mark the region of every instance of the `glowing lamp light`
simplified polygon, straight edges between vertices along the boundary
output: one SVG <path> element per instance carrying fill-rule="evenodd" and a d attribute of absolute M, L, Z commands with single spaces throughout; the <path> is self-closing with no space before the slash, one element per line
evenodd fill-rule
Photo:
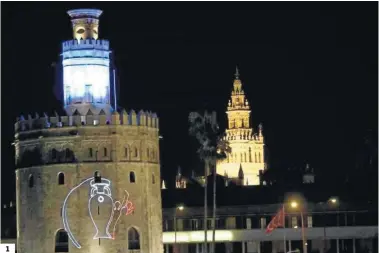
<path fill-rule="evenodd" d="M 182 205 L 178 206 L 177 209 L 181 211 L 184 210 L 184 206 Z"/>
<path fill-rule="evenodd" d="M 337 203 L 337 199 L 336 198 L 332 198 L 330 200 L 332 204 L 333 202 L 333 204 Z"/>
<path fill-rule="evenodd" d="M 292 208 L 297 208 L 298 207 L 298 203 L 296 201 L 292 201 L 290 204 Z"/>

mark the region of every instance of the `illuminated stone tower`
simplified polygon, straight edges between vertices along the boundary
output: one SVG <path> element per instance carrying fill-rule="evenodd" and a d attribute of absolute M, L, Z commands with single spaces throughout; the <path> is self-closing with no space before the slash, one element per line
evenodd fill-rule
<path fill-rule="evenodd" d="M 81 9 L 67 12 L 72 17 L 74 40 L 63 42 L 62 63 L 63 73 L 61 85 L 64 91 L 63 106 L 67 115 L 38 115 L 19 118 L 15 125 L 15 129 L 17 218 L 17 252 L 22 253 L 78 252 L 83 253 L 140 253 L 163 253 L 161 203 L 158 119 L 156 114 L 142 111 L 118 112 L 112 104 L 112 84 L 109 45 L 108 41 L 98 39 L 98 29 L 100 10 Z M 113 89 L 115 103 L 116 91 Z"/>
<path fill-rule="evenodd" d="M 218 174 L 223 175 L 228 175 L 228 178 L 236 181 L 240 184 L 247 185 L 259 185 L 259 170 L 264 170 L 266 166 L 264 159 L 264 138 L 262 132 L 262 125 L 259 124 L 258 133 L 255 133 L 250 123 L 250 107 L 245 95 L 239 75 L 238 69 L 236 69 L 235 79 L 233 84 L 233 88 L 230 101 L 229 99 L 227 110 L 228 124 L 225 138 L 229 141 L 232 151 L 225 160 L 218 162 L 216 169 Z"/>

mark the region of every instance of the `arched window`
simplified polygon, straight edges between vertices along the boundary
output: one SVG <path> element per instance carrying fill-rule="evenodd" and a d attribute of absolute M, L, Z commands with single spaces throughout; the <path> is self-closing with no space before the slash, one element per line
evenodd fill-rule
<path fill-rule="evenodd" d="M 257 157 L 257 153 L 255 151 L 255 163 L 257 163 L 258 162 Z"/>
<path fill-rule="evenodd" d="M 138 150 L 135 146 L 134 151 L 134 157 L 138 157 Z"/>
<path fill-rule="evenodd" d="M 57 231 L 55 238 L 55 252 L 69 252 L 68 241 L 68 235 L 66 231 L 62 229 L 61 229 Z"/>
<path fill-rule="evenodd" d="M 125 147 L 124 150 L 124 154 L 125 158 L 128 158 L 129 156 L 129 152 L 128 147 Z"/>
<path fill-rule="evenodd" d="M 259 159 L 259 163 L 261 163 L 261 153 L 259 151 L 259 156 L 258 154 Z"/>
<path fill-rule="evenodd" d="M 65 177 L 64 178 L 64 173 L 62 172 L 61 171 L 58 175 L 58 184 L 60 185 L 64 185 Z"/>
<path fill-rule="evenodd" d="M 57 159 L 57 150 L 56 149 L 52 149 L 51 154 L 51 159 L 53 160 Z"/>
<path fill-rule="evenodd" d="M 149 151 L 150 151 L 148 147 L 147 150 L 146 154 L 148 159 L 150 158 L 150 154 Z"/>
<path fill-rule="evenodd" d="M 246 151 L 244 154 L 244 162 L 247 162 L 246 155 Z"/>
<path fill-rule="evenodd" d="M 140 248 L 139 234 L 137 230 L 135 228 L 131 227 L 128 231 L 128 249 L 131 250 L 139 250 Z"/>
<path fill-rule="evenodd" d="M 30 174 L 29 177 L 28 182 L 29 188 L 32 188 L 34 185 L 34 178 L 32 174 Z"/>
<path fill-rule="evenodd" d="M 91 148 L 88 149 L 89 153 L 88 151 L 88 155 L 91 159 L 93 156 L 93 149 Z"/>
<path fill-rule="evenodd" d="M 130 183 L 135 183 L 135 174 L 132 170 L 129 175 L 129 179 Z"/>
<path fill-rule="evenodd" d="M 65 156 L 66 160 L 70 160 L 71 158 L 71 153 L 70 149 L 66 148 L 65 151 Z"/>
<path fill-rule="evenodd" d="M 155 184 L 155 175 L 156 174 L 152 173 L 152 184 Z"/>
<path fill-rule="evenodd" d="M 107 148 L 104 148 L 103 151 L 103 156 L 106 157 L 107 155 Z"/>
<path fill-rule="evenodd" d="M 95 183 L 101 183 L 101 176 L 100 172 L 96 171 L 94 174 Z"/>

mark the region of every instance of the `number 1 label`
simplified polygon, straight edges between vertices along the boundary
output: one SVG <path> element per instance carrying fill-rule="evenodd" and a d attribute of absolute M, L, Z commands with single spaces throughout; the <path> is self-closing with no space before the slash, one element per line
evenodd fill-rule
<path fill-rule="evenodd" d="M 0 253 L 15 253 L 15 244 L 0 244 Z"/>

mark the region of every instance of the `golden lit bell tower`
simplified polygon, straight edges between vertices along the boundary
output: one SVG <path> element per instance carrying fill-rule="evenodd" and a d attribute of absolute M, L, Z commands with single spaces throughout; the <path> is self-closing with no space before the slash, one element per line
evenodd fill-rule
<path fill-rule="evenodd" d="M 221 175 L 227 174 L 230 179 L 240 181 L 239 183 L 246 185 L 259 185 L 259 170 L 264 170 L 266 166 L 264 159 L 264 138 L 262 132 L 262 125 L 259 125 L 258 132 L 256 134 L 250 124 L 250 114 L 251 112 L 249 103 L 246 98 L 242 85 L 238 68 L 236 68 L 235 76 L 231 98 L 228 103 L 227 109 L 228 125 L 225 138 L 229 141 L 232 151 L 225 160 L 218 162 L 217 167 L 217 173 Z M 243 179 L 240 177 L 243 173 Z"/>

